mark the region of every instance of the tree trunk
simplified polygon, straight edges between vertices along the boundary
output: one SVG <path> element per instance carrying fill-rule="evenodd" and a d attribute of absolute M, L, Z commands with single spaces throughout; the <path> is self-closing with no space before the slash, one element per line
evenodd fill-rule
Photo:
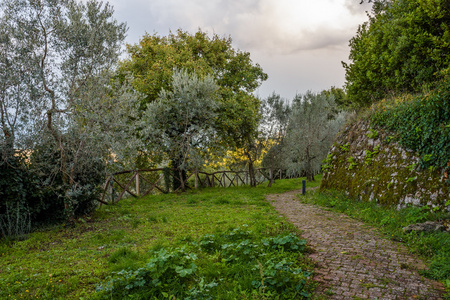
<path fill-rule="evenodd" d="M 271 187 L 275 180 L 274 179 L 273 173 L 272 169 L 269 169 L 270 180 L 268 186 L 269 187 Z"/>
<path fill-rule="evenodd" d="M 184 193 L 185 189 L 185 177 L 186 171 L 180 169 L 179 172 L 179 176 L 180 180 L 181 188 Z"/>
<path fill-rule="evenodd" d="M 312 159 L 313 159 L 310 154 L 309 147 L 307 147 L 306 150 L 306 158 L 305 156 L 306 162 L 305 171 L 307 179 L 309 182 L 314 181 L 314 173 L 312 169 Z"/>
<path fill-rule="evenodd" d="M 177 174 L 178 178 L 178 180 L 174 175 L 172 183 L 173 192 L 181 187 L 184 192 L 186 187 L 185 184 L 187 176 L 186 171 L 186 170 L 181 169 L 182 161 L 183 161 L 182 157 L 179 157 L 179 158 L 172 160 L 173 167 L 176 169 L 175 174 Z"/>
<path fill-rule="evenodd" d="M 253 161 L 251 158 L 250 152 L 249 154 L 248 152 L 246 153 L 249 160 L 248 164 L 249 168 L 250 186 L 252 187 L 256 187 L 256 181 L 254 168 Z"/>

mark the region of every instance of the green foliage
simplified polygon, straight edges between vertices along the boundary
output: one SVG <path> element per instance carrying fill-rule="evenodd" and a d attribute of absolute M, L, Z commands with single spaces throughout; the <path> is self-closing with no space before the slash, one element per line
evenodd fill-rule
<path fill-rule="evenodd" d="M 172 182 L 173 177 L 171 173 L 171 169 L 169 167 L 165 167 L 163 171 L 164 180 L 165 188 L 165 192 L 168 193 L 169 193 Z"/>
<path fill-rule="evenodd" d="M 350 56 L 351 64 L 343 63 L 346 73 L 346 88 L 350 102 L 357 106 L 366 106 L 390 95 L 408 92 L 415 93 L 434 85 L 438 72 L 448 67 L 450 61 L 448 38 L 450 34 L 450 28 L 448 22 L 450 15 L 450 8 L 446 0 L 414 0 L 408 1 L 394 0 L 392 1 L 379 1 L 374 7 L 373 15 L 369 16 L 369 21 L 360 26 L 355 37 L 350 40 Z"/>
<path fill-rule="evenodd" d="M 322 165 L 321 167 L 324 172 L 330 171 L 333 166 L 332 163 L 333 154 L 329 153 L 326 158 L 322 161 Z"/>
<path fill-rule="evenodd" d="M 175 33 L 171 33 L 165 37 L 154 35 L 145 35 L 138 44 L 128 46 L 129 59 L 124 60 L 119 69 L 118 76 L 124 80 L 126 75 L 130 73 L 134 76 L 131 85 L 146 96 L 140 108 L 145 111 L 146 104 L 155 101 L 159 96 L 161 90 L 172 91 L 172 78 L 174 70 L 185 70 L 191 74 L 195 74 L 202 79 L 208 75 L 213 77 L 219 87 L 218 92 L 221 105 L 217 113 L 216 128 L 221 137 L 223 144 L 234 145 L 242 147 L 251 135 L 256 131 L 259 119 L 259 100 L 251 93 L 268 77 L 259 65 L 253 63 L 248 52 L 242 52 L 233 48 L 231 38 L 223 38 L 214 33 L 210 38 L 207 33 L 200 30 L 194 34 L 179 30 Z"/>
<path fill-rule="evenodd" d="M 128 297 L 135 299 L 163 298 L 172 297 L 190 299 L 212 299 L 233 298 L 249 296 L 257 292 L 277 296 L 282 299 L 290 299 L 294 297 L 307 298 L 311 297 L 310 288 L 307 284 L 310 273 L 304 270 L 298 260 L 298 256 L 305 251 L 306 241 L 300 239 L 293 233 L 264 238 L 250 231 L 236 228 L 224 232 L 213 234 L 208 234 L 200 238 L 199 242 L 192 242 L 178 249 L 164 248 L 154 251 L 145 266 L 134 270 L 123 270 L 114 274 L 108 282 L 98 287 L 97 298 L 112 299 L 122 299 Z M 225 276 L 232 273 L 240 275 L 234 279 L 225 280 Z M 236 287 L 240 287 L 238 291 L 232 292 Z"/>
<path fill-rule="evenodd" d="M 356 162 L 354 157 L 350 157 L 346 160 L 349 162 L 349 167 L 348 165 L 347 170 L 351 170 L 357 166 L 357 162 Z"/>
<path fill-rule="evenodd" d="M 218 87 L 210 75 L 201 80 L 196 74 L 190 75 L 185 71 L 180 71 L 173 74 L 171 91 L 161 90 L 157 101 L 149 103 L 144 115 L 141 120 L 143 129 L 140 134 L 146 141 L 150 150 L 154 153 L 160 153 L 164 157 L 169 157 L 172 161 L 173 167 L 185 170 L 190 168 L 201 167 L 208 152 L 216 143 L 216 133 L 215 122 L 219 108 L 219 104 L 216 93 Z"/>
<path fill-rule="evenodd" d="M 437 167 L 446 170 L 450 169 L 449 163 L 450 159 L 450 127 L 447 125 L 450 124 L 450 80 L 446 79 L 436 89 L 425 95 L 416 96 L 411 99 L 390 105 L 382 109 L 385 104 L 380 102 L 380 107 L 372 114 L 371 118 L 374 125 L 397 134 L 400 144 L 404 147 L 418 152 L 421 157 L 418 167 L 421 169 L 427 169 L 431 167 Z"/>
<path fill-rule="evenodd" d="M 10 239 L 24 239 L 25 234 L 29 233 L 31 230 L 31 219 L 29 211 L 26 209 L 24 209 L 20 202 L 16 202 L 15 207 L 11 202 L 6 202 L 3 206 L 4 213 L 0 215 L 0 237 Z"/>
<path fill-rule="evenodd" d="M 415 181 L 416 179 L 417 181 L 417 176 L 413 177 L 409 177 L 406 181 L 406 183 L 410 183 Z"/>
<path fill-rule="evenodd" d="M 350 143 L 345 143 L 347 144 L 341 145 L 339 147 L 342 152 L 348 152 L 349 150 Z"/>
<path fill-rule="evenodd" d="M 378 131 L 375 130 L 371 128 L 370 130 L 369 128 L 369 133 L 367 133 L 367 137 L 370 139 L 376 139 L 378 136 Z"/>
<path fill-rule="evenodd" d="M 362 201 L 375 201 L 379 204 L 390 206 L 403 207 L 404 201 L 409 202 L 413 201 L 418 204 L 426 204 L 431 200 L 434 204 L 444 209 L 449 189 L 448 185 L 444 184 L 445 174 L 441 170 L 431 171 L 430 169 L 420 170 L 418 155 L 414 155 L 412 151 L 400 146 L 398 142 L 390 144 L 380 143 L 391 133 L 383 127 L 377 127 L 378 135 L 377 141 L 371 141 L 366 137 L 367 128 L 373 126 L 368 115 L 367 121 L 359 120 L 347 125 L 338 137 L 338 141 L 330 152 L 328 165 L 334 166 L 324 174 L 324 179 L 321 184 L 321 188 L 330 188 L 347 192 L 350 197 L 357 198 Z M 348 152 L 340 152 L 339 145 L 348 143 L 352 144 Z M 407 179 L 417 177 L 417 179 L 407 184 Z M 379 148 L 371 148 L 375 142 Z M 347 169 L 352 163 L 351 172 Z M 418 165 L 412 168 L 413 163 Z M 373 181 L 369 178 L 378 178 Z"/>
<path fill-rule="evenodd" d="M 378 144 L 372 151 L 368 150 L 365 151 L 365 155 L 364 162 L 366 165 L 370 165 L 371 164 L 373 159 L 379 152 L 379 150 L 380 146 Z"/>
<path fill-rule="evenodd" d="M 201 77 L 212 75 L 221 89 L 221 94 L 225 95 L 229 91 L 236 92 L 240 90 L 252 93 L 267 77 L 258 64 L 254 65 L 251 60 L 249 52 L 243 52 L 232 49 L 232 38 L 222 38 L 215 34 L 210 38 L 206 32 L 199 31 L 193 34 L 178 29 L 176 33 L 171 33 L 166 37 L 155 35 L 145 35 L 137 45 L 128 45 L 129 58 L 122 63 L 120 71 L 125 73 L 130 72 L 134 75 L 133 86 L 147 96 L 147 103 L 154 101 L 162 89 L 171 90 L 171 78 L 175 69 L 183 69 L 197 74 Z"/>
<path fill-rule="evenodd" d="M 154 253 L 162 249 L 176 249 L 196 241 L 207 234 L 219 235 L 224 232 L 231 234 L 233 228 L 240 227 L 242 232 L 252 232 L 252 236 L 259 236 L 267 239 L 280 235 L 285 236 L 295 231 L 295 227 L 278 214 L 265 199 L 265 194 L 278 193 L 299 189 L 303 179 L 278 180 L 270 189 L 265 184 L 255 187 L 207 188 L 179 194 L 164 194 L 149 196 L 138 199 L 124 199 L 115 205 L 103 206 L 96 210 L 91 217 L 84 217 L 84 222 L 77 219 L 69 226 L 60 225 L 29 233 L 26 240 L 20 241 L 0 240 L 0 271 L 0 299 L 17 298 L 23 297 L 45 299 L 90 299 L 95 292 L 96 286 L 108 281 L 107 276 L 124 269 L 134 271 L 146 264 Z M 202 269 L 214 275 L 219 271 L 224 279 L 221 283 L 223 295 L 230 293 L 229 299 L 242 299 L 239 285 L 248 287 L 248 291 L 255 290 L 250 282 L 240 281 L 239 273 L 243 270 L 229 268 L 231 264 L 221 264 L 221 260 L 213 259 L 214 265 L 202 260 L 202 255 L 198 255 L 198 259 L 194 262 L 198 268 L 196 274 Z M 295 260 L 304 272 L 313 270 L 312 262 L 306 257 L 295 251 Z M 205 278 L 194 282 L 198 293 L 215 288 L 207 287 L 212 283 Z M 186 249 L 186 253 L 198 253 L 199 245 Z M 237 243 L 244 235 L 235 234 L 239 237 L 229 243 Z M 307 183 L 307 187 L 317 186 L 319 181 Z M 263 298 L 264 293 L 262 288 L 256 292 Z M 219 199 L 227 200 L 224 204 L 215 203 Z M 138 229 L 134 225 L 136 220 L 141 220 Z M 260 268 L 250 272 L 259 275 Z M 247 299 L 253 297 L 247 293 Z"/>
<path fill-rule="evenodd" d="M 90 153 L 77 153 L 66 151 L 66 161 L 73 161 L 76 154 L 83 164 L 78 166 L 71 175 L 73 180 L 78 183 L 71 187 L 63 183 L 62 176 L 58 171 L 61 159 L 57 147 L 52 139 L 41 140 L 30 157 L 22 156 L 14 156 L 5 158 L 0 164 L 0 195 L 2 199 L 0 203 L 0 226 L 4 235 L 22 235 L 40 226 L 62 222 L 91 213 L 96 207 L 100 194 L 99 185 L 104 182 L 105 174 L 105 165 L 104 161 L 90 157 Z"/>
<path fill-rule="evenodd" d="M 392 142 L 394 138 L 392 135 L 390 135 L 386 137 L 384 141 L 385 144 L 388 144 Z"/>
<path fill-rule="evenodd" d="M 68 143 L 81 143 L 75 135 L 66 139 L 66 143 L 56 144 L 52 137 L 48 137 L 40 141 L 36 146 L 30 158 L 30 164 L 39 179 L 39 191 L 42 195 L 40 203 L 40 207 L 35 216 L 35 221 L 39 223 L 53 223 L 66 221 L 89 214 L 97 207 L 101 192 L 100 185 L 104 182 L 106 175 L 106 168 L 105 161 L 100 157 L 96 157 L 89 150 L 79 151 Z M 57 171 L 63 163 L 73 163 L 72 171 L 70 175 L 71 182 L 65 182 L 63 174 Z M 59 147 L 65 147 L 65 157 L 61 159 Z M 83 163 L 76 164 L 77 160 Z"/>
<path fill-rule="evenodd" d="M 6 213 L 6 206 L 9 205 L 16 207 L 16 203 L 20 205 L 22 209 L 28 210 L 30 207 L 27 203 L 28 200 L 30 205 L 36 202 L 37 195 L 35 195 L 37 186 L 35 177 L 27 169 L 25 163 L 25 157 L 21 155 L 16 156 L 10 156 L 0 159 L 0 196 L 2 200 L 0 203 L 0 215 Z"/>
<path fill-rule="evenodd" d="M 335 100 L 336 104 L 339 109 L 344 109 L 348 108 L 351 104 L 349 101 L 348 97 L 344 89 L 340 88 L 337 88 L 333 86 L 329 90 L 325 90 L 321 92 L 329 97 L 333 96 Z"/>
<path fill-rule="evenodd" d="M 340 113 L 336 111 L 336 104 L 334 100 L 334 96 L 329 96 L 325 93 L 316 94 L 308 91 L 305 95 L 298 95 L 293 99 L 292 110 L 285 140 L 282 151 L 283 153 L 282 159 L 284 168 L 293 173 L 299 172 L 303 172 L 310 181 L 314 180 L 314 174 L 317 174 L 321 169 L 321 165 L 336 137 L 337 133 L 345 121 L 346 114 L 342 112 Z"/>
<path fill-rule="evenodd" d="M 378 227 L 385 233 L 387 237 L 397 241 L 401 241 L 415 253 L 425 257 L 430 262 L 430 266 L 429 270 L 423 272 L 427 277 L 443 281 L 450 279 L 450 236 L 447 232 L 423 233 L 404 233 L 402 228 L 408 225 L 427 221 L 444 220 L 450 220 L 449 212 L 431 212 L 428 206 L 419 207 L 411 206 L 401 210 L 378 205 L 373 202 L 363 202 L 350 199 L 342 193 L 330 190 L 321 193 L 313 192 L 300 199 L 304 201 L 332 208 L 335 211 L 341 212 L 374 226 Z"/>
<path fill-rule="evenodd" d="M 290 104 L 287 100 L 280 97 L 280 95 L 274 93 L 267 98 L 262 100 L 261 107 L 260 134 L 264 138 L 266 146 L 271 143 L 270 147 L 264 155 L 261 163 L 262 167 L 270 169 L 283 169 L 282 160 L 282 152 L 284 144 L 284 138 L 286 137 L 290 116 L 292 112 L 292 108 Z"/>
<path fill-rule="evenodd" d="M 123 270 L 115 273 L 115 277 L 103 286 L 99 286 L 98 291 L 102 291 L 106 299 L 122 299 L 128 297 L 133 297 L 134 299 L 165 298 L 165 291 L 170 291 L 171 295 L 176 296 L 182 295 L 183 291 L 187 289 L 187 285 L 193 274 L 198 269 L 194 262 L 197 258 L 196 254 L 186 252 L 182 249 L 173 250 L 164 248 L 154 252 L 145 266 L 136 270 Z"/>
<path fill-rule="evenodd" d="M 96 207 L 99 194 L 98 188 L 104 179 L 106 163 L 121 159 L 135 149 L 132 138 L 124 139 L 131 131 L 138 95 L 126 85 L 120 86 L 111 77 L 111 72 L 118 58 L 122 42 L 125 38 L 126 26 L 113 19 L 113 10 L 111 6 L 95 0 L 82 2 L 70 0 L 64 1 L 43 0 L 39 1 L 5 0 L 0 3 L 1 14 L 0 19 L 0 74 L 0 83 L 2 90 L 0 101 L 0 148 L 22 149 L 28 156 L 22 166 L 12 168 L 18 172 L 30 173 L 14 179 L 21 184 L 13 184 L 15 191 L 4 189 L 9 194 L 7 198 L 18 196 L 17 200 L 29 214 L 33 223 L 50 223 L 58 221 L 72 221 L 77 217 L 89 213 Z M 8 160 L 14 153 L 2 154 L 2 158 Z"/>

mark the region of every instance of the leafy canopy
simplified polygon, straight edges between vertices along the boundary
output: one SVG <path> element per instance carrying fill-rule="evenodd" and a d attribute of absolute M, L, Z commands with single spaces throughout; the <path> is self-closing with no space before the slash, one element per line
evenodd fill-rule
<path fill-rule="evenodd" d="M 391 94 L 398 94 L 406 92 L 419 92 L 434 84 L 439 71 L 447 68 L 450 62 L 450 49 L 449 45 L 450 29 L 450 3 L 445 0 L 413 0 L 409 1 L 394 0 L 390 1 L 376 1 L 373 12 L 368 21 L 360 26 L 355 37 L 350 40 L 350 56 L 351 64 L 343 63 L 346 73 L 346 87 L 350 101 L 358 106 L 366 106 Z"/>
<path fill-rule="evenodd" d="M 419 164 L 419 168 L 434 170 L 438 168 L 446 172 L 450 171 L 450 80 L 448 77 L 429 93 L 424 95 L 413 96 L 409 95 L 402 98 L 395 98 L 395 102 L 381 101 L 375 105 L 375 110 L 371 117 L 373 124 L 381 128 L 389 130 L 396 133 L 400 143 L 404 147 L 416 151 L 421 157 Z"/>
<path fill-rule="evenodd" d="M 149 104 L 142 119 L 143 125 L 143 135 L 154 153 L 159 153 L 163 156 L 177 160 L 177 166 L 186 169 L 190 167 L 198 167 L 202 165 L 202 158 L 207 154 L 208 150 L 215 140 L 214 122 L 218 105 L 216 92 L 217 86 L 211 76 L 206 76 L 203 80 L 194 75 L 190 75 L 185 71 L 178 71 L 173 74 L 172 91 L 161 90 L 157 100 Z"/>
<path fill-rule="evenodd" d="M 259 100 L 251 93 L 268 77 L 259 65 L 253 63 L 248 52 L 242 52 L 233 48 L 231 38 L 223 38 L 215 34 L 209 37 L 206 32 L 199 31 L 194 34 L 179 30 L 175 33 L 170 33 L 167 37 L 162 37 L 156 34 L 152 35 L 145 35 L 137 45 L 127 45 L 129 58 L 123 61 L 119 69 L 119 76 L 124 77 L 128 72 L 133 75 L 132 85 L 137 90 L 145 95 L 145 99 L 141 105 L 142 111 L 146 109 L 146 103 L 155 102 L 161 90 L 172 91 L 172 77 L 174 70 L 185 70 L 189 73 L 195 73 L 200 79 L 209 75 L 213 77 L 218 86 L 218 94 L 221 102 L 218 110 L 215 126 L 222 139 L 222 144 L 228 144 L 242 146 L 246 137 L 256 130 L 259 117 Z"/>
<path fill-rule="evenodd" d="M 64 216 L 68 220 L 91 211 L 97 203 L 99 186 L 104 180 L 107 158 L 112 153 L 119 155 L 137 148 L 129 133 L 136 129 L 129 120 L 137 114 L 138 95 L 128 86 L 119 84 L 111 79 L 116 66 L 126 31 L 126 24 L 115 21 L 112 7 L 97 0 L 78 1 L 72 0 L 2 0 L 0 4 L 0 173 L 0 177 L 10 179 L 10 183 L 2 180 L 2 185 L 13 186 L 6 197 L 17 207 L 21 206 L 30 212 L 32 221 L 41 220 L 48 223 Z M 26 159 L 18 162 L 13 154 L 16 149 L 25 149 Z M 19 179 L 3 176 L 14 171 L 21 174 Z M 0 203 L 0 215 L 4 213 L 5 206 Z M 12 160 L 17 170 L 11 170 L 9 165 Z"/>
<path fill-rule="evenodd" d="M 277 131 L 278 142 L 269 150 L 263 160 L 263 165 L 270 168 L 279 168 L 285 170 L 291 174 L 304 173 L 309 181 L 314 181 L 314 175 L 320 172 L 322 160 L 325 158 L 331 145 L 335 139 L 337 133 L 345 121 L 346 116 L 346 112 L 339 112 L 334 95 L 330 92 L 324 91 L 317 94 L 308 91 L 305 95 L 297 95 L 293 100 L 291 105 L 279 111 L 278 123 L 282 125 L 283 131 Z M 288 120 L 284 120 L 287 115 Z"/>

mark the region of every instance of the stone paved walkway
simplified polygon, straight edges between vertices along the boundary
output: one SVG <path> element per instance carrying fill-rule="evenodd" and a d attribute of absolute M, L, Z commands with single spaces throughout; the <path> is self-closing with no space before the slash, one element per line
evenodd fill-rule
<path fill-rule="evenodd" d="M 376 230 L 362 223 L 344 215 L 325 210 L 317 206 L 301 203 L 296 196 L 301 191 L 294 191 L 277 195 L 271 195 L 267 197 L 271 204 L 291 222 L 303 231 L 302 235 L 315 251 L 310 257 L 317 263 L 315 279 L 321 283 L 316 293 L 324 299 L 441 299 L 442 287 L 440 283 L 421 277 L 416 270 L 425 268 L 424 264 L 417 258 L 409 254 L 406 248 L 400 243 L 383 238 Z"/>

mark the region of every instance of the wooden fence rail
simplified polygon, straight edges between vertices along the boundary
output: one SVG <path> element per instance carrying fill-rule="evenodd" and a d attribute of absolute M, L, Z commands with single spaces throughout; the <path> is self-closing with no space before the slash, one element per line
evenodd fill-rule
<path fill-rule="evenodd" d="M 216 187 L 226 187 L 248 185 L 250 177 L 248 171 L 219 171 L 210 173 L 199 171 L 191 171 L 182 176 L 178 170 L 172 169 L 157 168 L 155 169 L 147 169 L 123 171 L 110 174 L 103 186 L 103 191 L 101 197 L 98 201 L 102 204 L 113 204 L 119 201 L 125 196 L 139 197 L 148 195 L 151 193 L 166 193 L 195 188 Z M 255 178 L 257 186 L 271 179 L 283 179 L 296 177 L 300 176 L 287 176 L 285 171 L 279 170 L 259 169 L 255 169 Z M 176 181 L 180 184 L 175 190 L 170 187 L 172 181 Z"/>

